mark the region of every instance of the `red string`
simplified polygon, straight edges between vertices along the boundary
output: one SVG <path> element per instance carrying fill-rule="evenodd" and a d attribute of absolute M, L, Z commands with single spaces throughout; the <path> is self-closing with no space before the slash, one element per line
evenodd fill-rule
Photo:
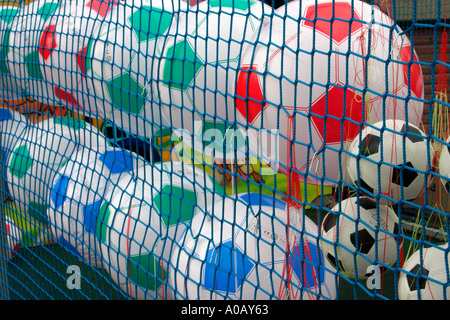
<path fill-rule="evenodd" d="M 283 271 L 283 275 L 286 275 L 286 288 L 289 299 L 292 293 L 290 292 L 291 286 L 291 277 L 293 271 L 290 264 L 290 219 L 291 207 L 297 209 L 301 209 L 300 199 L 301 201 L 300 181 L 298 172 L 296 170 L 295 145 L 292 145 L 292 154 L 291 151 L 291 144 L 294 125 L 293 126 L 294 120 L 292 115 L 288 116 L 287 141 L 287 174 L 288 178 L 287 189 L 287 222 L 286 239 L 287 237 L 286 246 L 286 260 L 285 267 Z M 279 296 L 283 294 L 280 287 Z M 291 171 L 293 167 L 294 171 Z M 292 191 L 291 188 L 291 183 L 292 185 Z"/>
<path fill-rule="evenodd" d="M 442 92 L 446 91 L 447 81 L 447 77 L 446 66 L 443 64 L 446 62 L 447 58 L 447 51 L 448 35 L 444 26 L 444 30 L 441 35 L 441 39 L 440 58 L 441 64 L 440 64 L 438 69 L 437 90 L 438 92 Z"/>

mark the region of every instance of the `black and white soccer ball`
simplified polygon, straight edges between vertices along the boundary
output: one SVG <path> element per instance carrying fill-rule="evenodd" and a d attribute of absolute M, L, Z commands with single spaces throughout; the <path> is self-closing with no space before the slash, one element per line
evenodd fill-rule
<path fill-rule="evenodd" d="M 398 285 L 398 298 L 401 300 L 439 300 L 450 299 L 450 275 L 449 271 L 450 265 L 450 258 L 447 244 L 439 246 L 431 246 L 427 248 L 417 250 L 407 259 L 402 267 L 402 271 L 399 278 Z"/>
<path fill-rule="evenodd" d="M 356 187 L 360 187 L 360 191 L 366 195 L 373 197 L 379 197 L 379 201 L 384 204 L 391 204 L 401 200 L 411 201 L 419 197 L 424 189 L 425 181 L 432 176 L 425 173 L 429 169 L 434 153 L 433 147 L 426 138 L 425 133 L 417 127 L 402 120 L 390 120 L 378 122 L 373 125 L 365 127 L 362 131 L 352 142 L 349 148 L 350 155 L 347 164 L 347 171 L 350 179 Z"/>
<path fill-rule="evenodd" d="M 394 210 L 389 206 L 377 203 L 366 197 L 350 197 L 335 205 L 325 217 L 321 226 L 321 246 L 324 254 L 331 264 L 340 272 L 349 278 L 365 279 L 372 273 L 368 266 L 378 265 L 383 272 L 385 265 L 392 266 L 397 262 L 397 247 L 402 245 L 402 241 L 397 241 L 396 237 L 399 233 L 399 225 L 398 218 Z"/>
<path fill-rule="evenodd" d="M 449 136 L 446 141 L 446 142 L 442 147 L 439 158 L 439 173 L 442 177 L 440 179 L 446 190 L 446 191 L 450 193 L 450 136 Z"/>

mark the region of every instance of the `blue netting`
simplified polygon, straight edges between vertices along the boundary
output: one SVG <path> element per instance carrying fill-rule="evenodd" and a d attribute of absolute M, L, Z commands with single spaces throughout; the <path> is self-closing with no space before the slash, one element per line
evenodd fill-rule
<path fill-rule="evenodd" d="M 274 299 L 446 299 L 450 280 L 447 239 L 449 234 L 450 147 L 447 90 L 447 1 L 403 1 L 313 0 L 284 1 L 230 0 L 191 1 L 175 0 L 97 0 L 75 1 L 37 0 L 4 2 L 0 8 L 1 142 L 0 293 L 6 299 L 222 299 L 245 300 Z"/>

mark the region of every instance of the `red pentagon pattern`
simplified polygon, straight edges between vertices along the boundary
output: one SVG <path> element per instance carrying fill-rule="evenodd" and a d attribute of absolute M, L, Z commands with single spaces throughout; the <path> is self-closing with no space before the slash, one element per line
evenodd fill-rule
<path fill-rule="evenodd" d="M 62 101 L 75 108 L 79 108 L 80 107 L 77 102 L 76 100 L 70 93 L 63 90 L 62 89 L 55 86 L 54 88 L 55 96 Z"/>
<path fill-rule="evenodd" d="M 57 48 L 57 45 L 55 37 L 55 31 L 56 27 L 55 25 L 51 25 L 47 27 L 46 27 L 42 33 L 39 45 L 39 53 L 44 59 L 46 61 L 51 54 L 53 50 L 53 49 Z"/>
<path fill-rule="evenodd" d="M 251 124 L 262 112 L 264 108 L 263 101 L 264 100 L 262 91 L 261 86 L 258 80 L 258 74 L 250 70 L 257 70 L 253 67 L 246 66 L 242 68 L 243 70 L 239 71 L 238 77 L 236 85 L 236 107 L 239 113 Z"/>
<path fill-rule="evenodd" d="M 334 2 L 324 3 L 309 6 L 306 10 L 304 17 L 309 20 L 303 20 L 304 25 L 321 32 L 331 38 L 337 43 L 340 43 L 347 38 L 351 34 L 363 27 L 362 23 L 355 20 L 360 20 L 359 16 L 352 8 L 351 3 L 332 1 Z M 333 35 L 330 37 L 330 32 Z"/>
<path fill-rule="evenodd" d="M 111 9 L 111 8 L 121 1 L 119 0 L 91 0 L 85 5 L 88 7 L 97 12 L 100 16 L 105 17 L 106 15 Z"/>
<path fill-rule="evenodd" d="M 86 74 L 86 60 L 87 46 L 84 46 L 77 54 L 77 64 L 79 69 L 83 76 L 87 75 Z"/>
<path fill-rule="evenodd" d="M 412 51 L 411 45 L 406 45 L 401 48 L 400 57 L 402 62 L 407 63 L 403 65 L 404 82 L 407 86 L 411 88 L 412 93 L 418 98 L 422 98 L 423 88 L 424 90 L 424 85 L 422 71 L 420 64 L 418 63 L 418 59 L 415 53 L 414 54 L 413 59 L 411 59 L 411 49 Z"/>
<path fill-rule="evenodd" d="M 356 97 L 354 91 L 337 87 L 332 87 L 328 92 L 319 98 L 311 107 L 310 111 L 312 120 L 319 134 L 323 139 L 323 141 L 329 144 L 342 141 L 346 142 L 354 139 L 359 132 L 359 127 L 358 123 L 362 123 L 362 101 L 360 96 Z M 344 114 L 344 107 L 343 105 L 344 97 L 346 102 L 345 115 Z M 326 127 L 324 126 L 326 114 Z M 349 119 L 353 120 L 356 124 L 348 120 Z"/>

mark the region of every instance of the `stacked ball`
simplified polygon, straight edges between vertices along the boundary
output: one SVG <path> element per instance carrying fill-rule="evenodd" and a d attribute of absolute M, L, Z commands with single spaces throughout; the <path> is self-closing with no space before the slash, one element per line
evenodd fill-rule
<path fill-rule="evenodd" d="M 135 179 L 125 176 L 115 185 L 111 186 L 100 209 L 96 224 L 96 234 L 99 239 L 101 254 L 104 260 L 109 262 L 107 269 L 113 280 L 128 296 L 137 299 L 165 299 L 173 297 L 173 292 L 167 285 L 169 264 L 173 248 L 178 246 L 178 242 L 185 230 L 189 228 L 194 217 L 204 215 L 208 207 L 212 205 L 215 187 L 211 177 L 204 175 L 202 171 L 194 166 L 168 162 L 142 166 L 135 170 Z"/>
<path fill-rule="evenodd" d="M 324 219 L 322 226 L 322 246 L 328 259 L 344 274 L 351 278 L 365 279 L 372 274 L 368 271 L 370 265 L 378 265 L 382 272 L 400 261 L 398 254 L 403 242 L 401 237 L 397 214 L 390 206 L 394 204 L 402 205 L 402 202 L 414 201 L 421 195 L 425 187 L 429 185 L 431 176 L 427 172 L 434 155 L 433 147 L 426 138 L 425 134 L 416 126 L 403 120 L 395 119 L 389 119 L 365 127 L 355 138 L 348 148 L 349 156 L 347 167 L 349 179 L 357 190 L 357 195 L 342 201 L 334 206 Z"/>
<path fill-rule="evenodd" d="M 342 202 L 329 212 L 320 228 L 298 211 L 288 216 L 289 205 L 281 200 L 258 194 L 240 194 L 233 198 L 224 197 L 210 177 L 197 167 L 183 163 L 155 163 L 117 146 L 109 146 L 101 133 L 72 118 L 51 118 L 28 128 L 17 142 L 11 142 L 7 174 L 9 191 L 25 212 L 39 222 L 49 222 L 56 240 L 92 266 L 105 268 L 119 288 L 129 297 L 139 299 L 281 299 L 336 298 L 336 269 L 350 277 L 363 278 L 369 264 L 392 265 L 397 259 L 399 221 L 389 204 L 414 200 L 424 190 L 432 149 L 418 127 L 422 115 L 423 81 L 421 69 L 410 43 L 393 22 L 378 9 L 357 0 L 292 1 L 274 12 L 263 1 L 249 0 L 220 1 L 209 0 L 190 7 L 185 3 L 171 0 L 91 1 L 64 5 L 54 0 L 38 0 L 24 7 L 17 15 L 4 42 L 8 44 L 8 69 L 18 81 L 20 91 L 46 104 L 64 104 L 78 111 L 105 118 L 128 134 L 142 136 L 148 141 L 165 130 L 193 130 L 195 121 L 219 125 L 237 122 L 250 131 L 249 148 L 261 145 L 261 132 L 276 132 L 281 148 L 270 160 L 274 168 L 287 172 L 293 164 L 311 183 L 333 186 L 340 180 L 346 180 L 342 173 L 343 153 L 348 154 L 348 178 L 362 194 Z M 369 125 L 359 133 L 361 123 Z M 263 156 L 271 153 L 263 147 Z M 381 44 L 377 39 L 390 39 Z"/>
<path fill-rule="evenodd" d="M 49 197 L 49 207 L 47 211 L 47 216 L 51 224 L 52 231 L 58 241 L 93 266 L 102 267 L 102 260 L 98 253 L 99 249 L 95 238 L 96 220 L 108 185 L 116 184 L 123 175 L 131 176 L 139 167 L 144 165 L 145 161 L 136 154 L 123 149 L 107 146 L 100 146 L 94 149 L 87 147 L 80 148 L 60 169 L 53 181 Z"/>
<path fill-rule="evenodd" d="M 34 125 L 29 125 L 26 131 L 13 147 L 7 159 L 7 184 L 10 192 L 22 212 L 26 213 L 33 222 L 45 224 L 47 220 L 46 216 L 47 204 L 50 187 L 56 174 L 62 165 L 67 162 L 73 153 L 81 146 L 94 148 L 106 144 L 106 138 L 94 127 L 85 122 L 69 117 L 53 117 L 44 120 Z"/>

